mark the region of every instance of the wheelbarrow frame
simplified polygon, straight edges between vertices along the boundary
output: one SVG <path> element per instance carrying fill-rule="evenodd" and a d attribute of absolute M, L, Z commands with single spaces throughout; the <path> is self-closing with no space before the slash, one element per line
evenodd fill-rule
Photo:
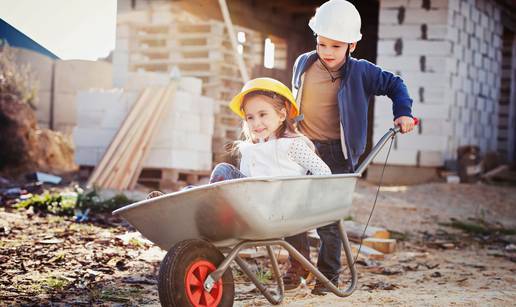
<path fill-rule="evenodd" d="M 279 269 L 278 263 L 271 246 L 280 246 L 286 249 L 291 257 L 295 258 L 305 269 L 309 271 L 332 292 L 339 297 L 347 297 L 353 293 L 357 284 L 357 273 L 352 255 L 350 244 L 345 229 L 342 217 L 337 219 L 316 227 L 337 223 L 346 258 L 347 264 L 350 270 L 351 278 L 348 286 L 344 291 L 337 287 L 327 278 L 308 260 L 290 244 L 281 238 L 270 238 L 257 240 L 253 239 L 248 239 L 230 240 L 230 242 L 223 242 L 219 246 L 234 246 L 230 251 L 222 262 L 218 265 L 217 269 L 209 274 L 205 280 L 203 285 L 205 290 L 210 292 L 215 284 L 230 267 L 231 262 L 235 261 L 271 304 L 280 304 L 284 297 L 284 286 Z M 266 247 L 271 263 L 274 276 L 277 283 L 277 292 L 275 295 L 264 286 L 256 277 L 249 267 L 237 254 L 243 249 L 250 247 L 258 247 L 260 246 Z M 355 172 L 351 174 L 335 175 L 341 177 L 361 177 L 367 167 L 382 149 L 389 139 L 393 138 L 401 129 L 400 128 L 392 128 L 381 138 Z M 130 205 L 112 212 L 119 215 L 126 208 L 134 206 Z M 160 247 L 168 247 L 162 242 Z"/>

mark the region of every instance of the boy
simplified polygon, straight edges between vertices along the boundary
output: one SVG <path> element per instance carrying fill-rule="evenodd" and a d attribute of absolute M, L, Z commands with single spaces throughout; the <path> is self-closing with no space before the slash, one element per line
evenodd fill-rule
<path fill-rule="evenodd" d="M 352 4 L 344 0 L 330 0 L 319 7 L 309 24 L 317 38 L 316 50 L 300 55 L 294 64 L 292 85 L 293 92 L 302 114 L 302 120 L 298 123 L 300 131 L 313 141 L 322 159 L 330 168 L 333 174 L 353 172 L 360 156 L 364 151 L 366 146 L 368 102 L 371 95 L 387 95 L 393 102 L 394 125 L 400 126 L 402 133 L 410 132 L 414 126 L 411 110 L 412 101 L 402 80 L 398 77 L 365 60 L 360 60 L 350 57 L 362 36 L 360 32 L 361 20 L 359 13 Z M 316 267 L 337 286 L 341 264 L 341 241 L 336 223 L 316 229 L 322 241 Z M 291 267 L 284 277 L 285 289 L 295 289 L 300 283 L 300 277 L 306 277 L 307 273 L 296 260 L 291 259 Z M 286 239 L 309 260 L 309 247 L 307 233 Z M 322 295 L 329 291 L 318 280 L 312 293 Z"/>

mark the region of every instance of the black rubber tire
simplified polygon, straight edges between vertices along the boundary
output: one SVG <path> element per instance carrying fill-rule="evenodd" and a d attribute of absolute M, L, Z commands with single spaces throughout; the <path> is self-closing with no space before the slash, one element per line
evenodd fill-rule
<path fill-rule="evenodd" d="M 160 302 L 162 306 L 171 307 L 177 307 L 194 306 L 190 301 L 187 296 L 185 285 L 186 274 L 189 267 L 194 263 L 200 260 L 205 260 L 210 262 L 217 267 L 224 259 L 223 254 L 213 245 L 206 241 L 195 239 L 188 239 L 180 242 L 174 245 L 169 251 L 161 263 L 160 268 L 158 282 L 158 289 Z M 225 307 L 229 307 L 233 306 L 234 298 L 234 284 L 231 269 L 227 269 L 222 278 L 223 286 L 223 292 L 221 301 L 218 306 Z"/>

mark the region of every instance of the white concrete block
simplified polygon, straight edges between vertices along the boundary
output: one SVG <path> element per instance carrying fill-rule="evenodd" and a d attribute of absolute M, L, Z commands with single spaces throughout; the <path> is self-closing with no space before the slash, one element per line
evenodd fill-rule
<path fill-rule="evenodd" d="M 443 119 L 422 118 L 421 121 L 421 130 L 423 135 L 447 135 L 451 129 L 451 124 L 449 120 Z M 424 116 L 424 114 L 421 115 Z"/>
<path fill-rule="evenodd" d="M 142 90 L 146 87 L 151 86 L 164 86 L 168 85 L 170 81 L 170 77 L 166 73 L 150 72 L 143 72 L 130 72 L 128 75 L 127 82 L 123 85 L 124 89 L 131 91 L 138 90 Z"/>
<path fill-rule="evenodd" d="M 418 150 L 391 150 L 388 159 L 388 165 L 397 165 L 416 166 L 417 164 Z M 387 155 L 388 150 L 384 148 L 375 158 L 372 163 L 377 163 L 382 164 L 384 163 Z"/>
<path fill-rule="evenodd" d="M 215 102 L 212 98 L 204 96 L 201 96 L 197 98 L 198 104 L 199 104 L 200 114 L 204 116 L 212 116 L 215 112 Z"/>
<path fill-rule="evenodd" d="M 420 151 L 419 160 L 419 166 L 426 167 L 439 167 L 444 165 L 444 155 L 442 151 L 422 150 Z"/>
<path fill-rule="evenodd" d="M 117 39 L 122 38 L 129 38 L 130 34 L 130 25 L 126 24 L 117 24 L 116 29 L 116 35 Z"/>
<path fill-rule="evenodd" d="M 448 137 L 447 135 L 421 135 L 413 133 L 409 133 L 401 136 L 397 139 L 398 149 L 417 150 L 431 150 L 444 151 L 446 148 Z"/>
<path fill-rule="evenodd" d="M 89 147 L 106 148 L 111 142 L 113 138 L 117 131 L 113 129 L 99 129 L 75 127 L 73 131 L 73 140 L 75 145 L 81 147 Z"/>
<path fill-rule="evenodd" d="M 23 66 L 28 66 L 34 78 L 38 83 L 38 90 L 41 91 L 47 92 L 51 91 L 52 83 L 52 71 L 54 63 L 54 60 L 45 55 L 43 55 L 37 52 L 23 48 L 11 47 L 14 55 L 14 60 L 18 65 Z"/>
<path fill-rule="evenodd" d="M 179 82 L 178 89 L 184 91 L 185 91 L 196 96 L 200 96 L 202 93 L 202 80 L 198 78 L 192 77 L 182 77 Z"/>
<path fill-rule="evenodd" d="M 93 166 L 97 165 L 97 164 L 101 158 L 103 153 L 101 149 L 94 147 L 76 147 L 75 150 L 75 163 L 79 165 L 89 166 Z"/>
<path fill-rule="evenodd" d="M 196 113 L 194 114 L 200 113 L 200 109 L 198 103 L 195 102 L 196 97 L 191 93 L 184 91 L 176 91 L 175 95 L 172 99 L 172 105 L 171 112 L 188 113 Z"/>
<path fill-rule="evenodd" d="M 423 23 L 428 24 L 446 24 L 448 19 L 448 9 L 439 9 L 431 10 L 411 8 L 407 8 L 405 12 L 405 19 L 404 24 L 421 24 Z"/>
<path fill-rule="evenodd" d="M 62 93 L 75 93 L 79 90 L 83 90 L 92 88 L 101 89 L 108 89 L 112 88 L 112 64 L 107 62 L 101 61 L 71 60 L 59 60 L 55 62 L 54 79 L 55 84 L 54 87 L 55 92 Z"/>
<path fill-rule="evenodd" d="M 388 1 L 380 1 L 380 9 L 389 8 L 398 8 L 401 6 L 407 6 L 409 2 L 409 0 L 390 0 Z"/>
<path fill-rule="evenodd" d="M 433 0 L 428 2 L 430 5 L 430 9 L 447 8 L 448 8 L 448 2 L 454 0 Z M 411 8 L 423 8 L 423 5 L 424 1 L 422 0 L 409 0 L 407 6 Z M 389 1 L 382 1 L 385 2 L 391 2 Z"/>
<path fill-rule="evenodd" d="M 76 125 L 76 112 L 75 93 L 65 92 L 56 92 L 54 95 L 54 108 L 53 112 L 54 120 L 54 124 L 58 125 L 63 124 L 72 126 Z"/>
<path fill-rule="evenodd" d="M 103 129 L 113 129 L 117 130 L 121 127 L 124 120 L 128 114 L 125 105 L 119 99 L 116 104 L 113 104 L 110 108 L 105 111 L 101 121 L 100 127 Z"/>
<path fill-rule="evenodd" d="M 130 47 L 130 42 L 128 38 L 118 38 L 118 36 L 115 43 L 115 47 L 118 53 L 126 50 L 128 51 Z"/>
<path fill-rule="evenodd" d="M 426 72 L 442 73 L 446 71 L 447 65 L 447 57 L 441 56 L 424 56 L 424 60 L 422 60 L 422 56 L 414 55 L 408 55 L 406 56 L 379 56 L 377 60 L 377 64 L 385 70 L 394 71 L 402 69 L 402 73 L 409 72 L 421 72 L 422 65 L 421 61 L 424 61 L 424 68 Z"/>
<path fill-rule="evenodd" d="M 185 169 L 196 170 L 200 170 L 198 153 L 194 151 L 186 150 L 173 150 L 172 153 L 172 164 L 174 168 Z"/>
<path fill-rule="evenodd" d="M 214 131 L 214 116 L 212 115 L 207 115 L 201 114 L 200 127 L 200 133 L 211 135 L 213 135 Z"/>
<path fill-rule="evenodd" d="M 419 87 L 432 88 L 441 88 L 445 87 L 447 81 L 442 74 L 425 72 L 421 73 L 415 72 L 408 72 L 403 74 L 404 80 L 407 85 L 411 91 L 411 93 L 415 93 L 415 92 Z"/>
<path fill-rule="evenodd" d="M 212 168 L 212 156 L 211 147 L 209 151 L 202 151 L 198 153 L 199 161 L 199 168 L 202 170 L 211 170 Z"/>
<path fill-rule="evenodd" d="M 36 116 L 39 124 L 40 123 L 49 123 L 50 121 L 50 110 L 51 94 L 49 91 L 39 90 L 38 93 L 38 100 L 36 108 Z"/>
<path fill-rule="evenodd" d="M 395 25 L 399 24 L 398 19 L 398 8 L 392 8 L 387 9 L 381 9 L 379 15 L 379 27 L 383 27 L 381 26 L 386 25 L 392 24 Z M 386 1 L 381 1 L 384 2 Z"/>
<path fill-rule="evenodd" d="M 411 55 L 450 56 L 451 52 L 451 42 L 445 41 L 433 41 L 411 40 L 402 40 L 402 56 Z M 381 56 L 389 55 L 392 56 L 396 55 L 395 48 L 395 40 L 380 40 L 378 43 L 378 55 Z"/>
<path fill-rule="evenodd" d="M 167 148 L 152 148 L 148 153 L 148 155 L 143 164 L 143 167 L 152 168 L 175 168 L 172 159 L 172 150 Z"/>
<path fill-rule="evenodd" d="M 77 127 L 84 128 L 91 128 L 96 129 L 100 127 L 104 116 L 104 111 L 94 110 L 93 111 L 83 112 L 78 112 L 77 115 Z"/>

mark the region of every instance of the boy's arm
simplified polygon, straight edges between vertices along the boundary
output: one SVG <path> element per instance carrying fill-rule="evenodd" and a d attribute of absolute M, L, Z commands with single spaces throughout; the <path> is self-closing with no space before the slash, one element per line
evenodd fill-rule
<path fill-rule="evenodd" d="M 291 87 L 292 92 L 295 99 L 297 99 L 297 95 L 298 89 L 295 84 L 296 74 L 298 64 L 301 57 L 302 56 L 298 56 L 293 66 L 292 74 Z"/>
<path fill-rule="evenodd" d="M 374 95 L 387 95 L 393 102 L 393 107 L 394 125 L 400 127 L 402 133 L 406 133 L 412 131 L 414 127 L 414 121 L 411 112 L 412 100 L 409 95 L 407 88 L 402 79 L 388 71 L 383 70 L 378 66 L 368 62 L 369 66 L 367 76 L 372 76 L 372 78 L 368 78 L 370 83 L 369 85 L 370 89 Z"/>
<path fill-rule="evenodd" d="M 393 102 L 393 113 L 395 121 L 398 118 L 403 116 L 412 117 L 411 111 L 412 101 L 408 93 L 407 87 L 401 78 L 388 71 L 383 70 L 378 66 L 368 62 L 367 81 L 369 81 L 369 88 L 372 94 L 377 95 L 387 95 Z"/>

